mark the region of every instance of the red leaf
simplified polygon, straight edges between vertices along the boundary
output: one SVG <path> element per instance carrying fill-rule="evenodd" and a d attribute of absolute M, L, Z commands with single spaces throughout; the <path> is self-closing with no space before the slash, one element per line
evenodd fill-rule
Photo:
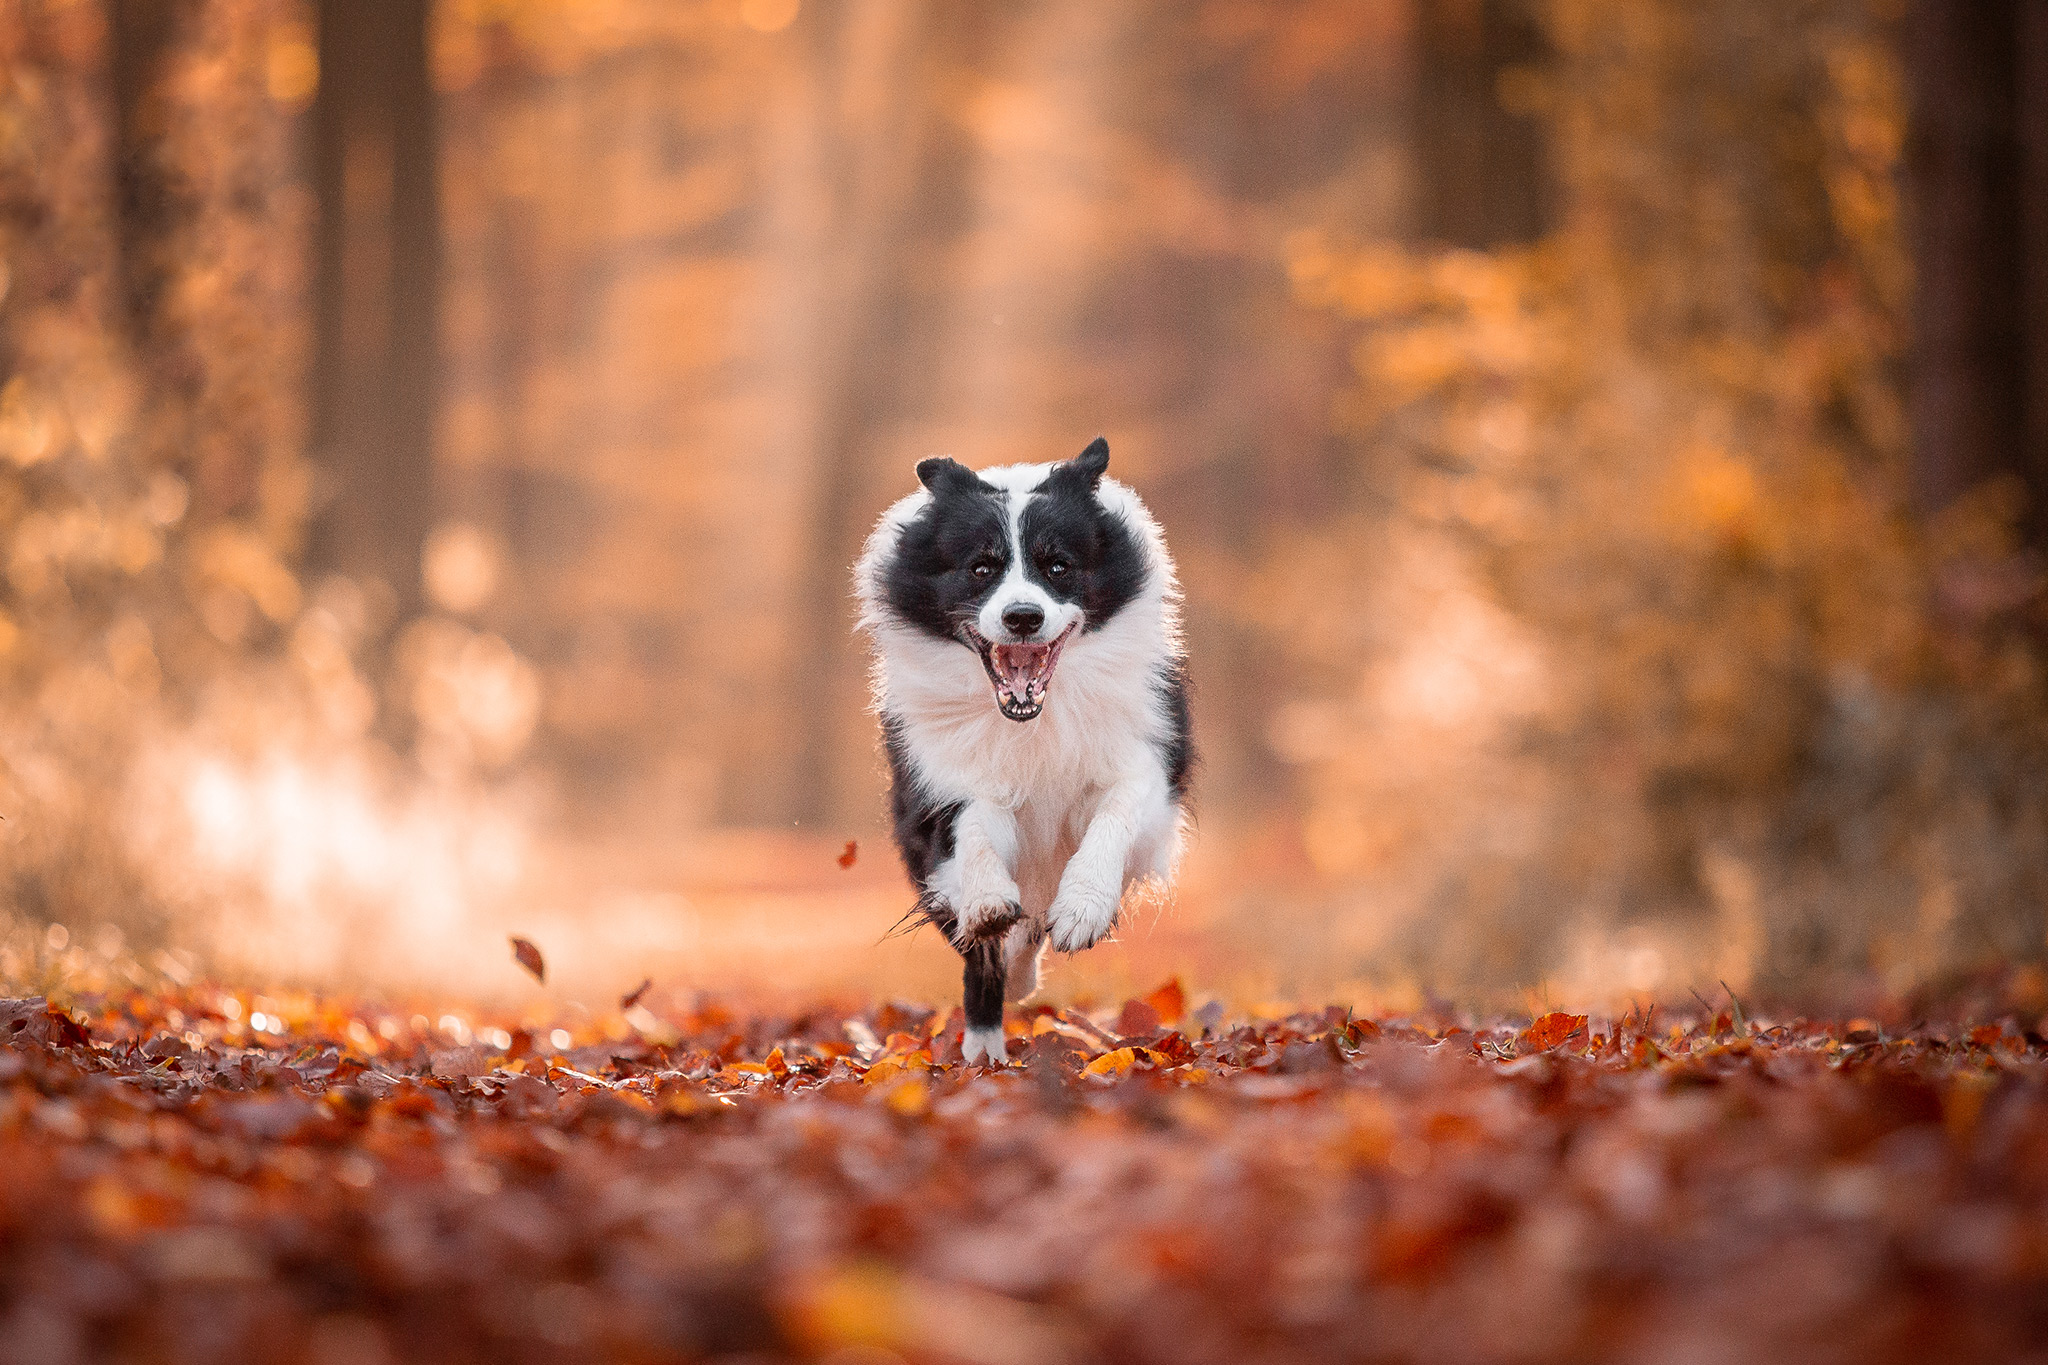
<path fill-rule="evenodd" d="M 1184 990 L 1176 976 L 1145 997 L 1145 1001 L 1158 1015 L 1162 1022 L 1169 1024 L 1177 1023 L 1185 1013 L 1186 1000 Z"/>
<path fill-rule="evenodd" d="M 1560 1045 L 1584 1029 L 1587 1023 L 1587 1016 L 1556 1012 L 1551 1012 L 1535 1020 L 1521 1036 L 1521 1040 L 1532 1050 L 1545 1050 Z"/>
<path fill-rule="evenodd" d="M 837 859 L 838 865 L 843 869 L 850 869 L 855 865 L 858 854 L 858 848 L 857 841 L 849 840 L 845 845 L 843 850 Z"/>
<path fill-rule="evenodd" d="M 545 962 L 539 950 L 530 940 L 513 935 L 510 939 L 515 960 L 539 982 L 545 983 Z"/>
<path fill-rule="evenodd" d="M 633 1008 L 642 998 L 651 987 L 652 983 L 651 978 L 647 978 L 629 993 L 621 998 L 619 1007 L 622 1012 Z"/>
<path fill-rule="evenodd" d="M 89 1035 L 84 1026 L 66 1012 L 54 1005 L 46 1007 L 46 1016 L 53 1041 L 62 1046 L 89 1046 Z"/>

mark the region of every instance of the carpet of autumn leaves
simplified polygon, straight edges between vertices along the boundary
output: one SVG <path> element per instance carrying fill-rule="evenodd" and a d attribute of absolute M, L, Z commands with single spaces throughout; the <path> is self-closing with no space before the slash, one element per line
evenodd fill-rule
<path fill-rule="evenodd" d="M 0 1001 L 0 1360 L 240 1362 L 828 1360 L 838 1362 L 1644 1361 L 2026 1359 L 2048 1339 L 2048 1106 L 2042 1037 L 2012 1022 L 1885 1029 L 1868 1020 L 1763 1020 L 1741 1012 L 1485 1022 L 1436 1016 L 1370 1021 L 1335 1010 L 1249 1020 L 1188 1003 L 1175 983 L 1118 1011 L 1013 1010 L 1011 1068 L 962 1067 L 957 1016 L 904 1005 L 773 1014 L 692 1001 L 534 1030 L 309 997 L 251 998 L 213 987 Z"/>

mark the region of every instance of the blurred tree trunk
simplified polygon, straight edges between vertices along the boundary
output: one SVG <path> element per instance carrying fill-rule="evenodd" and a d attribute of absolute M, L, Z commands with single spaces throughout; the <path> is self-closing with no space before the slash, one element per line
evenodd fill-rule
<path fill-rule="evenodd" d="M 2028 396 L 2024 444 L 2036 487 L 2048 486 L 2048 0 L 2024 0 L 2020 13 L 2018 82 L 2022 165 L 2021 233 L 2026 262 L 2024 302 L 2028 322 L 2026 384 Z M 2048 542 L 2048 498 L 2037 498 L 2035 530 L 2037 541 Z"/>
<path fill-rule="evenodd" d="M 925 68 L 948 35 L 929 0 L 871 0 L 871 4 L 821 12 L 813 33 L 813 153 L 820 158 L 815 274 L 816 334 L 810 339 L 815 477 L 800 590 L 800 655 L 792 699 L 800 733 L 787 809 L 806 824 L 841 815 L 851 807 L 844 758 L 853 751 L 841 724 L 847 709 L 818 702 L 818 693 L 862 686 L 861 656 L 854 635 L 850 567 L 879 508 L 862 495 L 874 488 L 875 436 L 895 407 L 909 340 L 901 320 L 902 302 L 922 264 L 915 248 L 935 186 L 929 148 L 942 113 Z M 926 451 L 893 452 L 905 470 Z M 954 21 L 972 27 L 972 15 Z"/>
<path fill-rule="evenodd" d="M 1916 327 L 1913 386 L 1913 489 L 1922 510 L 1932 514 L 1972 488 L 1998 478 L 2017 478 L 2028 494 L 2026 533 L 2035 546 L 2048 544 L 2048 0 L 1915 0 L 1905 33 L 1913 109 L 1908 165 L 1915 211 Z"/>
<path fill-rule="evenodd" d="M 1416 79 L 1417 229 L 1422 240 L 1479 249 L 1534 240 L 1546 230 L 1551 213 L 1543 127 L 1526 113 L 1510 110 L 1501 99 L 1503 76 L 1542 61 L 1548 49 L 1527 0 L 1425 0 L 1416 9 L 1418 70 Z"/>
<path fill-rule="evenodd" d="M 140 351 L 148 346 L 164 277 L 162 257 L 171 213 L 172 188 L 157 155 L 164 129 L 162 84 L 177 35 L 190 5 L 169 0 L 114 0 L 110 8 L 110 80 L 115 113 L 115 194 L 123 295 L 132 341 Z"/>
<path fill-rule="evenodd" d="M 312 451 L 326 485 L 324 505 L 317 511 L 307 555 L 312 564 L 384 582 L 403 617 L 420 598 L 420 551 L 431 522 L 433 502 L 432 444 L 438 357 L 439 235 L 434 102 L 428 63 L 429 0 L 322 0 L 318 7 L 320 83 L 313 110 L 313 173 L 318 209 L 315 237 L 315 349 L 310 416 Z"/>

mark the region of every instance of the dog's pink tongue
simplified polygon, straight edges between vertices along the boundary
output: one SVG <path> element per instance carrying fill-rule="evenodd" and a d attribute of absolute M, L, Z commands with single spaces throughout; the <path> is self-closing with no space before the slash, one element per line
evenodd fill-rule
<path fill-rule="evenodd" d="M 996 645 L 993 650 L 993 661 L 1004 688 L 1012 697 L 1021 700 L 1029 700 L 1034 687 L 1039 681 L 1051 647 L 1044 645 Z"/>

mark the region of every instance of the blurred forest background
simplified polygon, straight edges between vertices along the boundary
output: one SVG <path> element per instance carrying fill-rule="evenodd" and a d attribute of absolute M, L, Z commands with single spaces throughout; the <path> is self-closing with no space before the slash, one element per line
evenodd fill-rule
<path fill-rule="evenodd" d="M 1556 1003 L 1707 990 L 1908 997 L 2048 951 L 2048 598 L 2048 7 L 2033 0 L 1138 0 L 992 5 L 897 0 L 0 0 L 0 813 L 7 976 L 70 966 L 505 986 L 504 933 L 533 932 L 575 989 L 632 978 L 943 989 L 956 966 L 942 944 L 876 941 L 902 907 L 847 580 L 860 537 L 928 453 L 979 464 L 1066 457 L 1099 431 L 1166 527 L 1183 569 L 1197 699 L 1199 836 L 1179 902 L 1054 977 L 1054 990 L 1172 966 L 1222 988 L 1396 999 L 1528 990 Z"/>

